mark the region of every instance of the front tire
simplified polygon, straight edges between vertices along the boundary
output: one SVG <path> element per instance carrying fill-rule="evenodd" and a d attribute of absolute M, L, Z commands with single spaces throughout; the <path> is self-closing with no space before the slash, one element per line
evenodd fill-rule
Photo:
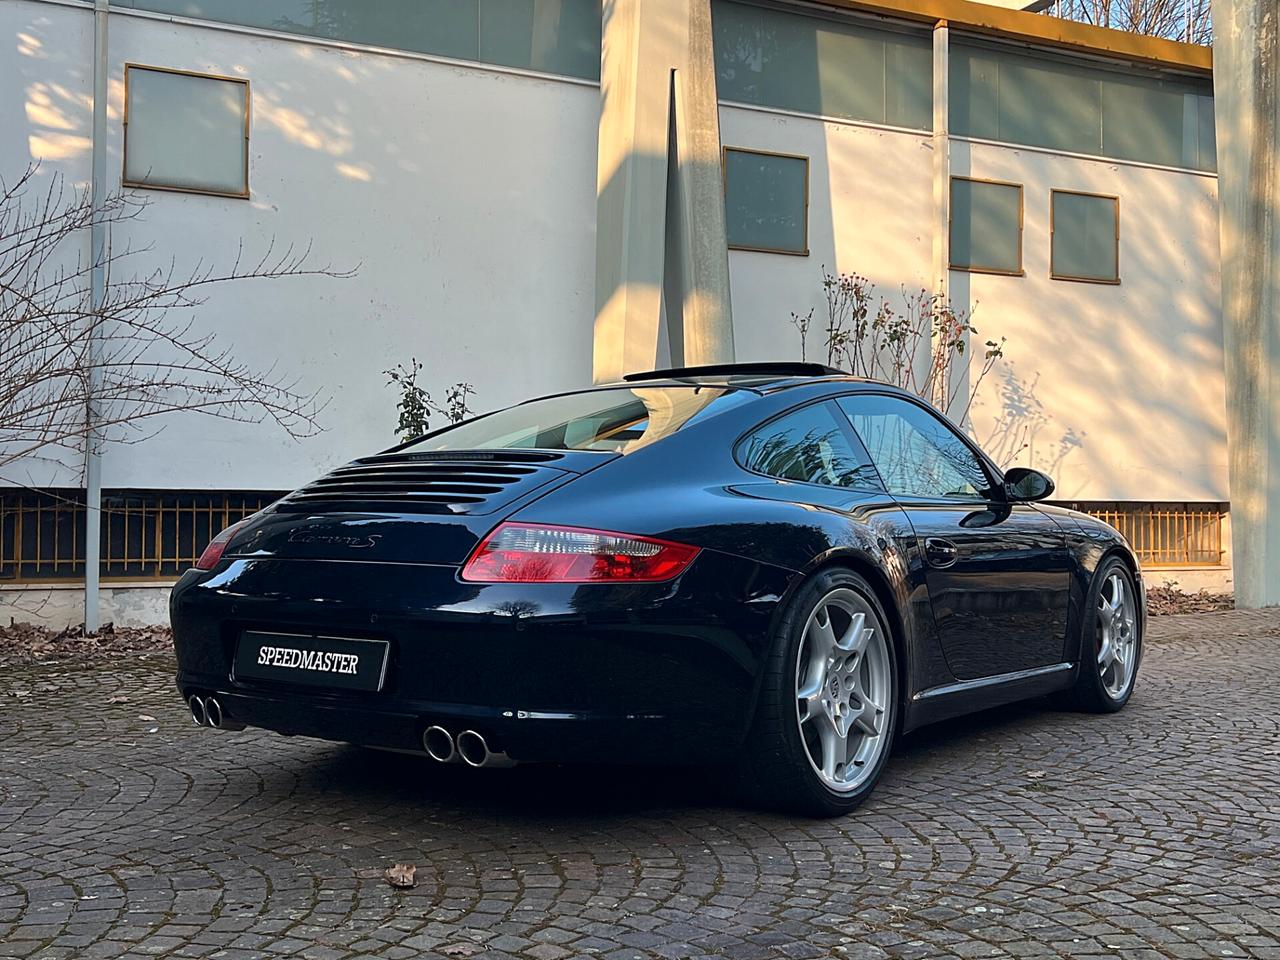
<path fill-rule="evenodd" d="M 1137 606 L 1139 596 L 1132 573 L 1120 558 L 1112 557 L 1104 562 L 1095 575 L 1090 592 L 1090 601 L 1084 619 L 1077 679 L 1071 694 L 1073 705 L 1086 712 L 1105 713 L 1117 712 L 1127 704 L 1133 692 L 1142 651 L 1141 616 Z"/>
<path fill-rule="evenodd" d="M 821 571 L 800 587 L 786 609 L 765 666 L 757 711 L 743 761 L 760 797 L 771 806 L 810 816 L 829 817 L 849 813 L 864 801 L 879 780 L 898 727 L 898 672 L 895 642 L 884 612 L 868 582 L 849 569 L 833 568 Z"/>

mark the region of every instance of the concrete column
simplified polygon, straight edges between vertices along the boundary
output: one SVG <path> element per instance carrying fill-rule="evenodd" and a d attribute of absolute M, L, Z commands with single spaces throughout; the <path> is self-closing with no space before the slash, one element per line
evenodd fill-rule
<path fill-rule="evenodd" d="M 1280 161 L 1280 9 L 1274 0 L 1213 0 L 1215 104 L 1219 181 L 1222 300 L 1225 343 L 1233 574 L 1237 606 L 1249 608 L 1280 603 Z"/>
<path fill-rule="evenodd" d="M 950 142 L 949 131 L 949 29 L 946 21 L 938 21 L 933 31 L 933 98 L 932 102 L 933 132 L 932 140 L 933 158 L 933 191 L 935 212 L 932 249 L 935 291 L 949 297 L 950 276 L 949 265 Z"/>
<path fill-rule="evenodd" d="M 672 335 L 672 363 L 731 362 L 733 350 L 720 158 L 720 143 L 709 0 L 607 0 L 604 4 L 597 190 L 596 301 L 593 374 L 597 382 L 655 366 L 662 310 Z"/>

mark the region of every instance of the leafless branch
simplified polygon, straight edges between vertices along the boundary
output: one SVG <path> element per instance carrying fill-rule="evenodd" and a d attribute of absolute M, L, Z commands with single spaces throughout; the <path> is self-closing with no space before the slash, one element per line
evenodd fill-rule
<path fill-rule="evenodd" d="M 97 442 L 128 442 L 147 436 L 164 416 L 186 410 L 238 422 L 272 422 L 294 439 L 317 433 L 325 398 L 271 364 L 263 368 L 238 359 L 231 348 L 201 326 L 196 312 L 214 289 L 228 283 L 307 277 L 347 278 L 355 272 L 313 263 L 311 247 L 278 249 L 273 240 L 260 256 L 247 256 L 242 246 L 228 269 L 201 262 L 183 269 L 173 260 L 156 267 L 151 248 L 107 245 L 102 264 L 106 280 L 102 306 L 95 310 L 90 304 L 90 282 L 95 264 L 85 254 L 88 230 L 98 221 L 110 230 L 140 216 L 148 203 L 132 194 L 112 193 L 96 211 L 87 191 L 73 189 L 60 174 L 44 179 L 33 164 L 11 184 L 0 178 L 0 473 L 19 460 L 38 457 L 81 463 L 89 430 L 86 408 L 92 399 Z"/>
<path fill-rule="evenodd" d="M 1059 17 L 1114 29 L 1197 44 L 1208 45 L 1212 43 L 1213 29 L 1210 0 L 1057 0 L 1045 12 Z"/>

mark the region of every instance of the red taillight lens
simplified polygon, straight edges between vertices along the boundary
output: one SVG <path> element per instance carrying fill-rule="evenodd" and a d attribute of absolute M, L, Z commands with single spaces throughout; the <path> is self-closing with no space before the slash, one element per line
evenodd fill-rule
<path fill-rule="evenodd" d="M 672 579 L 686 569 L 700 551 L 696 547 L 650 538 L 599 530 L 518 523 L 502 523 L 476 549 L 461 571 L 462 579 L 471 582 L 656 582 Z"/>
<path fill-rule="evenodd" d="M 229 541 L 247 521 L 241 521 L 235 523 L 223 530 L 210 541 L 195 564 L 195 569 L 206 570 L 212 570 L 220 560 Z"/>

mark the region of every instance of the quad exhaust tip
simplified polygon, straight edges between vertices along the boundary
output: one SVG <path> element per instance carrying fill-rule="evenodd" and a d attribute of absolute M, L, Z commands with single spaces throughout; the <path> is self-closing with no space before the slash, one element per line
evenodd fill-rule
<path fill-rule="evenodd" d="M 422 739 L 424 749 L 432 759 L 442 763 L 454 762 L 459 758 L 453 735 L 446 729 L 437 725 L 431 725 L 424 731 Z"/>
<path fill-rule="evenodd" d="M 458 734 L 456 741 L 456 749 L 464 762 L 474 768 L 487 768 L 510 767 L 516 763 L 504 752 L 491 750 L 483 735 L 473 730 L 465 730 Z"/>
<path fill-rule="evenodd" d="M 225 711 L 218 700 L 212 696 L 205 697 L 198 694 L 191 694 L 187 701 L 193 721 L 199 726 L 205 726 L 217 729 L 231 731 L 238 731 L 245 729 L 245 724 L 230 717 Z"/>

